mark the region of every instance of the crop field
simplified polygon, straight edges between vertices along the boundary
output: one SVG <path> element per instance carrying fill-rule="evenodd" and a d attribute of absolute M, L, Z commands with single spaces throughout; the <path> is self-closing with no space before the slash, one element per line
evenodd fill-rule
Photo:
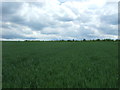
<path fill-rule="evenodd" d="M 112 41 L 99 41 L 91 42 L 93 41 L 77 42 L 31 42 L 13 41 L 11 42 L 9 41 L 3 42 L 2 51 L 2 80 L 2 84 L 3 88 L 114 88 L 118 87 L 118 42 Z"/>

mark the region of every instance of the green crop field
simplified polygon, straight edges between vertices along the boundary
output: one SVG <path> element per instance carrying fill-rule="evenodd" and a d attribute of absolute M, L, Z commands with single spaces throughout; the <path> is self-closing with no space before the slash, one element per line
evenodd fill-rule
<path fill-rule="evenodd" d="M 118 83 L 118 42 L 112 41 L 98 41 L 92 42 L 94 41 L 76 42 L 25 42 L 19 41 L 11 42 L 5 41 L 7 42 L 3 42 L 2 53 L 2 82 L 3 88 L 116 88 Z"/>

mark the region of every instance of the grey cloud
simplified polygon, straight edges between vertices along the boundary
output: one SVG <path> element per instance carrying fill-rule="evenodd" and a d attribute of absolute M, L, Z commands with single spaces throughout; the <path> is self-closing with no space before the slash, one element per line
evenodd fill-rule
<path fill-rule="evenodd" d="M 2 37 L 2 38 L 7 39 L 37 39 L 34 37 L 30 37 L 26 36 L 32 33 L 26 32 L 25 33 L 22 29 L 21 31 L 20 28 L 16 28 L 16 29 L 20 31 L 13 30 L 15 29 L 15 26 L 14 28 L 10 27 L 6 27 L 8 28 L 3 28 Z"/>
<path fill-rule="evenodd" d="M 89 1 L 87 0 L 58 0 L 63 3 L 69 1 L 80 1 L 78 2 L 83 1 Z"/>
<path fill-rule="evenodd" d="M 30 27 L 31 29 L 36 30 L 40 30 L 47 26 L 46 24 L 43 24 L 38 21 L 34 22 L 34 21 L 27 22 L 29 21 L 27 21 L 22 17 L 14 15 L 13 16 L 11 15 L 10 19 L 9 17 L 7 18 L 8 17 L 3 17 L 3 22 L 10 22 L 21 25 Z"/>
<path fill-rule="evenodd" d="M 25 19 L 22 17 L 16 15 L 12 15 L 9 17 L 3 16 L 3 22 L 10 22 L 18 24 L 25 25 Z"/>
<path fill-rule="evenodd" d="M 15 33 L 17 34 L 13 33 L 8 34 L 6 35 L 7 34 L 3 35 L 2 34 L 2 38 L 7 39 L 38 39 L 33 37 L 28 37 L 21 35 L 23 34 L 19 34 Z"/>
<path fill-rule="evenodd" d="M 118 23 L 118 21 L 117 14 L 114 14 L 110 15 L 104 15 L 100 17 L 101 22 L 104 22 L 108 24 L 117 25 Z"/>
<path fill-rule="evenodd" d="M 20 25 L 9 22 L 7 23 L 2 23 L 2 38 L 7 39 L 27 39 L 32 38 L 34 37 L 29 37 L 30 34 L 31 36 L 32 32 L 28 27 L 24 27 Z"/>
<path fill-rule="evenodd" d="M 43 24 L 39 23 L 27 23 L 25 24 L 31 28 L 31 29 L 36 30 L 42 30 L 44 28 L 48 26 L 48 25 Z"/>
<path fill-rule="evenodd" d="M 91 34 L 94 34 L 94 30 L 93 32 L 90 27 L 87 29 L 83 26 L 81 27 L 80 28 L 80 35 L 82 38 L 91 39 L 91 37 L 92 39 Z"/>
<path fill-rule="evenodd" d="M 118 24 L 120 24 L 120 9 L 118 12 Z"/>
<path fill-rule="evenodd" d="M 86 15 L 82 15 L 80 16 L 75 20 L 81 23 L 87 23 L 91 21 L 92 17 Z"/>
<path fill-rule="evenodd" d="M 34 30 L 41 30 L 46 27 L 50 26 L 54 27 L 56 22 L 53 20 L 54 21 L 49 21 L 49 17 L 50 18 L 48 15 L 44 15 L 44 20 L 41 16 L 40 18 L 36 20 L 34 18 L 28 17 L 30 18 L 30 22 L 29 20 L 28 22 L 24 16 L 21 16 L 15 13 L 18 11 L 17 4 L 19 8 L 23 3 L 15 3 L 7 2 L 6 4 L 6 1 L 3 5 L 2 10 L 3 8 L 3 13 L 2 14 L 3 16 L 2 21 L 5 22 L 10 22 L 22 25 L 27 26 Z M 37 2 L 36 4 L 36 2 L 34 3 L 29 2 L 29 4 L 31 4 L 35 6 L 36 6 L 43 5 Z"/>
<path fill-rule="evenodd" d="M 49 32 L 41 31 L 41 34 L 48 34 L 46 35 L 52 34 L 50 35 L 55 34 L 53 35 L 58 34 L 60 33 L 56 32 Z"/>
<path fill-rule="evenodd" d="M 95 25 L 97 24 L 88 25 L 91 27 L 95 29 L 101 33 L 101 34 L 114 35 L 118 35 L 118 32 L 117 27 L 119 26 L 115 25 L 112 25 L 112 26 L 110 24 L 103 23 L 99 24 L 99 26 Z M 113 26 L 114 26 L 114 28 L 112 27 Z"/>
<path fill-rule="evenodd" d="M 38 6 L 37 7 L 41 8 L 45 5 L 44 4 L 43 2 L 27 2 L 30 4 L 34 6 Z"/>
<path fill-rule="evenodd" d="M 117 35 L 118 34 L 118 30 L 116 29 L 111 28 L 113 27 L 109 27 L 109 25 L 103 25 L 103 26 L 96 28 L 99 30 L 103 33 L 106 34 L 113 35 Z"/>
<path fill-rule="evenodd" d="M 15 39 L 22 38 L 20 39 L 26 38 L 22 35 L 13 33 L 8 34 L 2 35 L 2 38 L 7 39 Z"/>
<path fill-rule="evenodd" d="M 2 14 L 5 15 L 12 14 L 16 12 L 20 7 L 22 4 L 23 3 L 18 2 L 20 3 L 16 2 L 2 2 Z"/>
<path fill-rule="evenodd" d="M 20 3 L 16 2 L 3 2 L 2 5 L 2 21 L 5 22 L 10 22 L 21 23 L 25 20 L 21 17 L 16 15 L 16 12 L 19 11 L 20 8 L 23 3 L 19 2 Z"/>
<path fill-rule="evenodd" d="M 5 29 L 11 29 L 10 26 L 3 24 L 0 26 Z"/>
<path fill-rule="evenodd" d="M 66 22 L 73 21 L 75 19 L 65 16 L 67 17 L 58 17 L 57 19 L 60 21 Z"/>

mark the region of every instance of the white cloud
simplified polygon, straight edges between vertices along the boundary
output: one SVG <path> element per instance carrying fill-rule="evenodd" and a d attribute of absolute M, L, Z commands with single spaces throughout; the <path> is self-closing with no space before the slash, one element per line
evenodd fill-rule
<path fill-rule="evenodd" d="M 8 2 L 4 3 L 2 7 L 3 13 L 3 38 L 6 39 L 37 39 L 44 40 L 63 39 L 80 39 L 87 38 L 85 39 L 104 38 L 109 38 L 116 39 L 117 37 L 117 17 L 118 10 L 117 9 L 117 3 L 112 3 L 105 0 L 95 1 L 97 0 L 84 0 L 86 1 L 80 0 L 81 1 L 75 0 L 66 1 L 64 0 L 43 0 L 38 3 L 26 2 L 12 3 Z"/>

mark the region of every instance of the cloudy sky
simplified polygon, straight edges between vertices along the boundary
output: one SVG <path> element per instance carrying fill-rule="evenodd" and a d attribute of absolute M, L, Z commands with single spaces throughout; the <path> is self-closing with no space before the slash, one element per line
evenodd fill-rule
<path fill-rule="evenodd" d="M 3 2 L 0 5 L 2 9 L 2 13 L 0 15 L 3 18 L 0 18 L 0 23 L 2 23 L 2 34 L 2 40 L 27 40 L 25 39 L 34 40 L 55 40 L 66 39 L 64 40 L 73 39 L 80 40 L 85 38 L 86 39 L 98 39 L 96 38 L 105 39 L 103 38 L 117 39 L 118 37 L 118 2 L 109 2 L 106 0 L 41 0 L 38 2 Z"/>

